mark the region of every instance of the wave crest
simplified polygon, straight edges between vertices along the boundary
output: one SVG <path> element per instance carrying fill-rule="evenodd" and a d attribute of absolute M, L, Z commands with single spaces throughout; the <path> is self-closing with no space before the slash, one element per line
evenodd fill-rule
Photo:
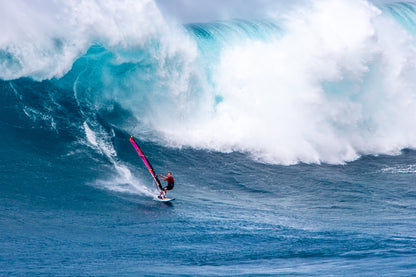
<path fill-rule="evenodd" d="M 56 85 L 73 91 L 83 117 L 81 121 L 94 120 L 103 108 L 119 107 L 128 111 L 136 120 L 113 123 L 118 127 L 141 137 L 146 133 L 148 138 L 169 146 L 180 147 L 184 146 L 226 152 L 237 151 L 249 153 L 255 159 L 269 163 L 292 164 L 300 162 L 315 163 L 342 163 L 356 159 L 364 154 L 397 154 L 402 148 L 416 148 L 416 67 L 416 52 L 411 28 L 400 24 L 416 17 L 408 5 L 385 6 L 379 9 L 367 1 L 328 0 L 312 1 L 293 9 L 278 20 L 234 20 L 182 26 L 171 24 L 162 16 L 153 1 L 95 1 L 67 2 L 63 7 L 53 4 L 38 16 L 36 5 L 21 0 L 8 4 L 8 10 L 21 10 L 29 5 L 27 18 L 17 23 L 0 41 L 0 78 L 11 79 L 25 76 L 40 80 L 54 78 Z M 6 23 L 11 18 L 1 17 Z"/>

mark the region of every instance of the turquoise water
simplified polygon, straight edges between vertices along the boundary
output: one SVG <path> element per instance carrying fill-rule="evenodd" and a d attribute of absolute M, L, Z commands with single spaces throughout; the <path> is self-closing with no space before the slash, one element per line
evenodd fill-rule
<path fill-rule="evenodd" d="M 15 36 L 5 32 L 0 46 L 1 90 L 0 113 L 0 275 L 106 276 L 179 275 L 223 276 L 227 275 L 364 276 L 410 276 L 416 273 L 416 147 L 414 62 L 415 58 L 413 35 L 414 3 L 386 4 L 377 8 L 370 3 L 340 1 L 334 6 L 323 0 L 299 7 L 302 12 L 285 18 L 245 19 L 166 26 L 167 18 L 150 12 L 157 7 L 127 4 L 126 10 L 109 1 L 100 8 L 90 6 L 92 25 L 69 3 L 65 12 L 53 4 L 49 9 L 63 18 L 73 12 L 78 24 L 70 25 L 62 21 L 59 29 L 51 30 L 45 22 L 58 19 L 43 10 L 44 21 L 39 21 L 31 31 L 42 35 L 35 45 L 22 32 Z M 176 186 L 169 194 L 176 199 L 168 204 L 154 201 L 157 191 L 148 172 L 128 140 L 130 135 L 134 136 L 158 174 L 172 171 Z M 332 25 L 343 28 L 343 19 L 338 6 L 360 22 L 360 29 L 351 25 L 336 35 L 330 31 Z M 31 23 L 37 9 L 27 4 L 27 18 L 17 20 L 15 25 Z M 96 14 L 110 16 L 117 24 L 97 20 Z M 134 32 L 116 27 L 130 22 Z M 114 5 L 122 17 L 105 9 Z M 140 28 L 145 22 L 152 22 L 154 28 Z M 145 19 L 135 25 L 137 12 Z M 305 25 L 314 30 L 309 36 L 304 31 Z M 320 24 L 330 19 L 333 24 Z"/>

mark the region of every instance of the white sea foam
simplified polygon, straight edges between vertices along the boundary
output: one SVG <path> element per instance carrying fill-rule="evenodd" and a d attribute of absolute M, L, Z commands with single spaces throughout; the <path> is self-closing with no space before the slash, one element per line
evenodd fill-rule
<path fill-rule="evenodd" d="M 403 165 L 405 166 L 387 167 L 381 170 L 381 172 L 385 173 L 396 174 L 415 174 L 416 172 L 416 165 Z"/>
<path fill-rule="evenodd" d="M 182 103 L 161 117 L 154 117 L 153 125 L 171 145 L 188 145 L 193 147 L 223 151 L 241 151 L 251 153 L 254 158 L 271 163 L 293 164 L 298 162 L 317 163 L 340 163 L 353 160 L 364 154 L 376 154 L 380 153 L 395 154 L 405 147 L 416 148 L 416 67 L 416 54 L 413 37 L 387 15 L 366 1 L 324 0 L 311 2 L 311 5 L 301 7 L 292 14 L 287 16 L 284 28 L 285 34 L 282 39 L 271 41 L 246 41 L 239 45 L 231 45 L 222 49 L 220 63 L 212 66 L 213 86 L 205 91 L 206 101 L 200 102 L 196 110 L 189 112 L 190 100 L 187 106 Z M 166 92 L 167 100 L 176 103 L 175 96 Z M 220 103 L 215 105 L 214 94 L 221 97 Z"/>
<path fill-rule="evenodd" d="M 74 61 L 86 52 L 91 45 L 100 44 L 110 49 L 114 47 L 128 49 L 136 51 L 156 38 L 167 41 L 160 46 L 166 55 L 174 55 L 173 49 L 168 46 L 176 40 L 181 40 L 163 19 L 154 1 L 145 0 L 100 1 L 94 0 L 74 1 L 32 0 L 0 1 L 0 61 L 0 78 L 7 80 L 27 76 L 37 80 L 49 79 L 62 76 L 71 68 Z"/>
<path fill-rule="evenodd" d="M 122 162 L 117 159 L 117 154 L 112 144 L 111 139 L 105 131 L 95 122 L 97 133 L 91 129 L 87 122 L 84 122 L 83 126 L 88 143 L 87 144 L 111 162 L 115 173 L 111 176 L 106 176 L 106 179 L 100 179 L 95 181 L 94 185 L 114 191 L 126 193 L 132 193 L 151 196 L 155 195 L 155 192 L 153 192 L 131 173 L 130 169 Z"/>
<path fill-rule="evenodd" d="M 184 146 L 228 152 L 237 151 L 250 153 L 255 159 L 271 163 L 291 164 L 299 162 L 318 163 L 341 163 L 353 160 L 364 154 L 395 154 L 405 147 L 416 148 L 416 53 L 413 37 L 390 16 L 384 14 L 369 2 L 362 0 L 349 1 L 345 0 L 302 1 L 302 5 L 279 17 L 278 25 L 283 29 L 282 37 L 263 40 L 242 37 L 241 41 L 228 42 L 224 35 L 218 59 L 209 64 L 200 57 L 204 55 L 197 48 L 197 37 L 186 36 L 182 28 L 168 23 L 151 0 L 96 1 L 92 0 L 63 2 L 15 0 L 1 3 L 0 26 L 9 26 L 0 31 L 0 78 L 11 79 L 26 76 L 39 80 L 62 76 L 71 68 L 73 62 L 93 44 L 101 44 L 116 56 L 112 63 L 131 62 L 141 66 L 140 59 L 132 55 L 116 55 L 124 50 L 130 53 L 145 49 L 151 61 L 145 77 L 133 71 L 103 79 L 105 89 L 99 93 L 113 99 L 132 112 L 146 129 L 153 132 L 153 137 L 171 146 Z M 114 157 L 113 150 L 106 141 L 98 141 L 95 128 L 95 138 L 85 127 L 87 141 L 106 157 Z"/>

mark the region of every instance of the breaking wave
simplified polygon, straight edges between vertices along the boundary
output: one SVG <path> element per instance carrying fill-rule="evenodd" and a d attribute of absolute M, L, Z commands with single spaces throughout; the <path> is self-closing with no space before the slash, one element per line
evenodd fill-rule
<path fill-rule="evenodd" d="M 397 154 L 404 148 L 416 148 L 416 96 L 415 3 L 398 3 L 378 5 L 365 1 L 310 1 L 275 17 L 272 13 L 261 19 L 235 20 L 181 25 L 165 18 L 154 1 L 90 1 L 58 3 L 53 2 L 44 10 L 45 2 L 19 0 L 7 3 L 0 13 L 0 25 L 11 27 L 3 31 L 0 40 L 0 76 L 22 103 L 20 107 L 30 120 L 44 122 L 58 133 L 69 127 L 77 129 L 76 137 L 80 137 L 96 151 L 120 166 L 111 138 L 115 129 L 170 147 L 187 147 L 225 152 L 237 151 L 249 154 L 253 159 L 272 164 L 319 163 L 343 163 L 370 154 Z M 49 99 L 41 104 L 25 100 L 23 86 L 39 97 Z M 120 169 L 127 180 L 130 176 Z M 44 90 L 36 90 L 40 83 Z"/>

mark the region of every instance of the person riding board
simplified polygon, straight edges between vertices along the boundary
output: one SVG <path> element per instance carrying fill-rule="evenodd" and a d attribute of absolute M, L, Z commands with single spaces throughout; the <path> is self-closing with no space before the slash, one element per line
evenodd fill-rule
<path fill-rule="evenodd" d="M 168 171 L 167 176 L 160 175 L 156 175 L 162 177 L 163 182 L 164 181 L 167 181 L 167 186 L 162 188 L 160 193 L 159 198 L 164 199 L 162 198 L 166 198 L 167 190 L 172 190 L 174 187 L 174 179 L 170 171 L 169 173 Z M 163 197 L 162 195 L 163 193 Z"/>

